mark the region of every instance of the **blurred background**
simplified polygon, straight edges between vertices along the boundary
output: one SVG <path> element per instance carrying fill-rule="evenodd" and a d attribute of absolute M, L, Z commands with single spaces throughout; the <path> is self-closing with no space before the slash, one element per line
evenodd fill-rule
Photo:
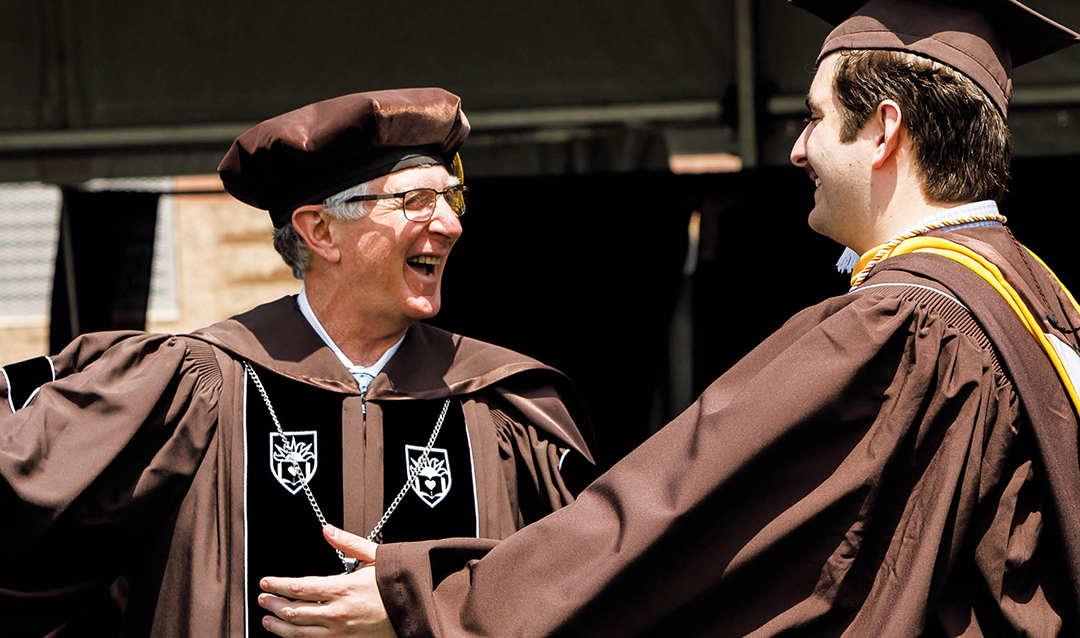
<path fill-rule="evenodd" d="M 520 350 L 563 370 L 576 382 L 592 415 L 603 465 L 615 461 L 688 405 L 712 380 L 801 308 L 848 288 L 832 266 L 842 249 L 805 226 L 813 188 L 803 172 L 789 165 L 788 150 L 801 129 L 815 54 L 829 27 L 783 0 L 711 0 L 540 2 L 254 1 L 4 0 L 0 33 L 0 364 L 57 351 L 81 331 L 130 328 L 183 333 L 300 289 L 270 246 L 270 219 L 224 195 L 214 170 L 234 137 L 264 119 L 324 98 L 376 89 L 438 85 L 460 95 L 474 130 L 461 154 L 472 195 L 463 235 L 447 270 L 440 326 Z M 1080 168 L 1080 46 L 1017 70 L 1010 124 L 1015 138 L 1012 188 L 1003 206 L 1016 233 L 1069 283 L 1080 281 L 1080 269 L 1070 262 L 1074 176 Z M 1072 0 L 1029 0 L 1028 5 L 1075 29 L 1080 27 L 1080 4 Z"/>

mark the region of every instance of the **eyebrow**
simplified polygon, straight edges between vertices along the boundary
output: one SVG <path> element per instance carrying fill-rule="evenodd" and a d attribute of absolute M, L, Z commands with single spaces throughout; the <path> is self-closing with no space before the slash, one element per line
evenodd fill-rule
<path fill-rule="evenodd" d="M 403 185 L 396 192 L 404 192 L 420 188 L 429 189 L 441 190 L 441 189 L 430 185 L 430 182 L 426 182 L 422 180 L 414 180 Z M 449 175 L 442 189 L 449 188 L 457 185 L 461 183 L 461 181 L 457 176 Z"/>

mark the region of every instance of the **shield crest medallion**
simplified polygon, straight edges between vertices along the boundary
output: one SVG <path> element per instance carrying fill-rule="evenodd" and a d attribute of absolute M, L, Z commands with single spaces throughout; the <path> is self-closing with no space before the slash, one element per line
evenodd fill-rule
<path fill-rule="evenodd" d="M 270 433 L 270 465 L 272 473 L 280 484 L 293 495 L 297 494 L 315 475 L 318 466 L 317 431 L 298 431 L 296 432 L 285 432 L 284 438 L 277 432 Z"/>
<path fill-rule="evenodd" d="M 416 475 L 411 484 L 412 491 L 426 504 L 432 508 L 439 504 L 447 495 L 451 489 L 452 479 L 447 450 L 442 448 L 431 448 L 428 458 L 421 462 L 425 448 L 406 444 L 405 448 L 406 456 L 407 478 L 416 470 Z"/>

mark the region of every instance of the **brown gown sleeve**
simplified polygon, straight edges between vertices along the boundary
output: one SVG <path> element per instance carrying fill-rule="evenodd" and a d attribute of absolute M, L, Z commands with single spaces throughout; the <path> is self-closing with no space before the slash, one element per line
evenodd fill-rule
<path fill-rule="evenodd" d="M 522 524 L 529 524 L 574 501 L 575 495 L 585 487 L 579 476 L 588 472 L 584 468 L 592 466 L 579 451 L 551 440 L 546 433 L 525 420 L 507 406 L 502 408 L 493 407 L 491 413 L 500 449 L 500 456 L 508 485 L 516 485 L 516 496 Z M 571 480 L 567 482 L 562 473 L 563 466 L 571 467 Z"/>
<path fill-rule="evenodd" d="M 1041 543 L 1041 530 L 1014 524 L 1039 512 L 1038 481 L 1025 483 L 1031 454 L 1013 388 L 996 368 L 989 351 L 924 304 L 876 291 L 830 300 L 800 313 L 707 389 L 695 404 L 592 484 L 572 504 L 494 545 L 452 540 L 382 546 L 375 569 L 382 597 L 400 638 L 427 636 L 909 636 L 946 634 L 944 627 L 995 630 L 1006 622 L 1051 628 L 1059 618 L 1039 579 L 1053 580 L 1050 554 L 1029 551 Z M 943 592 L 958 582 L 972 591 L 943 600 Z M 1001 609 L 1009 603 L 1021 610 L 1006 619 Z"/>
<path fill-rule="evenodd" d="M 508 485 L 516 486 L 517 509 L 522 519 L 519 524 L 528 524 L 570 503 L 598 474 L 590 447 L 593 439 L 590 422 L 575 390 L 561 373 L 553 374 L 546 371 L 529 371 L 503 380 L 488 390 L 486 401 L 497 436 L 503 468 Z"/>
<path fill-rule="evenodd" d="M 87 595 L 112 583 L 127 561 L 139 560 L 140 540 L 167 522 L 191 481 L 214 432 L 216 406 L 221 387 L 221 374 L 210 347 L 198 341 L 136 333 L 101 333 L 81 337 L 53 359 L 57 380 L 44 384 L 28 404 L 12 413 L 6 402 L 0 408 L 0 507 L 4 522 L 0 527 L 0 614 L 12 635 L 41 634 L 65 621 Z"/>

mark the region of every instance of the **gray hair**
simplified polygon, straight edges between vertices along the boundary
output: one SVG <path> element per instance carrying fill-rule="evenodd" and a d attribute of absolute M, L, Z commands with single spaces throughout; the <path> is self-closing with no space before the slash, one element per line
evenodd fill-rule
<path fill-rule="evenodd" d="M 273 231 L 273 246 L 292 271 L 293 277 L 303 281 L 310 268 L 310 250 L 305 241 L 296 230 L 291 221 Z M 362 219 L 369 211 L 369 202 L 344 202 L 354 196 L 368 194 L 371 181 L 360 184 L 325 198 L 320 205 L 333 218 L 345 221 Z"/>

